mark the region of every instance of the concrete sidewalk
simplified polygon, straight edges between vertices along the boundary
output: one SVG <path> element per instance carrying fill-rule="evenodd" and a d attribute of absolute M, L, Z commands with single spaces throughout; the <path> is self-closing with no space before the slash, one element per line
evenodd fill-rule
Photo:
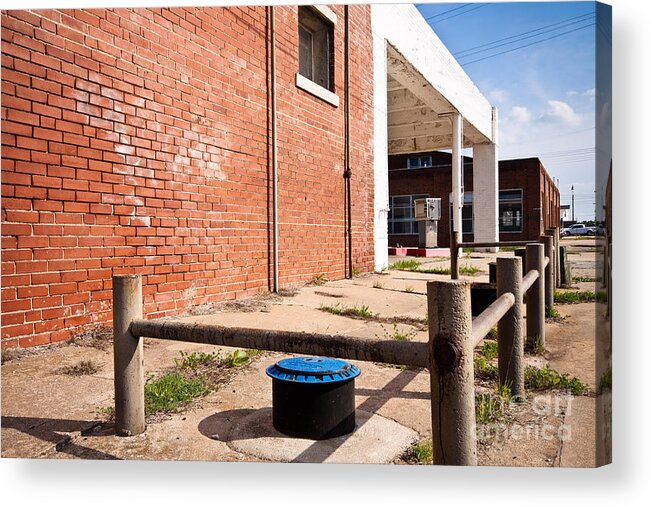
<path fill-rule="evenodd" d="M 356 381 L 357 428 L 351 435 L 321 442 L 288 438 L 274 430 L 270 422 L 271 382 L 263 370 L 287 354 L 261 353 L 246 366 L 232 369 L 220 389 L 194 401 L 187 411 L 151 420 L 144 434 L 126 438 L 116 437 L 104 410 L 113 405 L 113 369 L 111 344 L 103 348 L 73 345 L 47 347 L 5 362 L 2 367 L 2 457 L 170 460 L 314 462 L 353 463 L 410 463 L 408 450 L 414 443 L 431 437 L 429 378 L 427 370 L 399 368 L 375 363 L 355 362 L 363 371 Z M 347 334 L 363 339 L 390 338 L 396 330 L 419 342 L 428 340 L 423 322 L 426 316 L 426 280 L 449 278 L 442 275 L 392 271 L 301 288 L 291 297 L 270 296 L 254 298 L 213 313 L 198 308 L 184 320 L 259 328 Z M 595 450 L 594 397 L 585 395 L 571 401 L 571 409 L 540 415 L 532 405 L 531 401 L 511 408 L 506 429 L 480 443 L 478 455 L 480 465 L 539 466 L 593 466 Z M 595 390 L 594 304 L 577 304 L 558 308 L 568 318 L 548 325 L 546 357 L 528 356 L 527 361 L 541 365 L 548 362 L 552 368 L 578 377 Z M 145 369 L 148 376 L 158 376 L 173 366 L 181 351 L 229 352 L 233 349 L 145 339 Z M 319 309 L 322 305 L 365 306 L 382 321 L 356 319 L 330 314 Z M 89 359 L 102 367 L 92 375 L 72 376 L 60 372 L 63 366 L 76 364 Z M 487 264 L 496 254 L 474 255 L 465 261 L 483 269 L 470 280 L 487 281 Z M 569 424 L 575 429 L 570 443 L 561 441 L 558 429 Z M 528 428 L 529 438 L 518 437 L 508 430 L 515 427 Z M 447 266 L 450 260 L 421 259 L 429 265 Z M 535 436 L 536 428 L 545 427 L 550 438 Z"/>

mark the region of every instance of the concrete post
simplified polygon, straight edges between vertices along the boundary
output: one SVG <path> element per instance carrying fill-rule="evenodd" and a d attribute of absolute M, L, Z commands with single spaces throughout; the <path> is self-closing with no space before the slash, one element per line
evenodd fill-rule
<path fill-rule="evenodd" d="M 560 272 L 561 266 L 560 257 L 559 252 L 560 254 L 560 228 L 554 226 L 553 230 L 554 232 L 555 254 L 555 282 L 557 288 L 561 285 L 561 270 Z"/>
<path fill-rule="evenodd" d="M 557 237 L 556 231 L 555 227 L 546 229 L 546 234 L 552 237 L 554 249 L 553 250 L 554 257 L 553 258 L 552 272 L 554 289 L 558 287 L 560 283 L 558 279 L 559 273 L 559 264 L 558 260 L 559 244 L 560 236 Z M 550 261 L 552 258 L 550 255 Z"/>
<path fill-rule="evenodd" d="M 430 281 L 427 285 L 429 332 L 432 424 L 433 448 L 433 463 L 440 465 L 477 465 L 475 409 L 471 303 L 470 292 L 470 282 L 458 280 L 453 281 Z"/>
<path fill-rule="evenodd" d="M 526 245 L 526 271 L 536 270 L 539 274 L 538 278 L 533 284 L 527 292 L 526 307 L 526 345 L 529 350 L 534 350 L 537 338 L 543 347 L 545 342 L 545 298 L 544 249 L 544 245 L 538 243 Z"/>
<path fill-rule="evenodd" d="M 130 325 L 133 320 L 142 318 L 142 283 L 140 275 L 121 275 L 113 277 L 113 318 L 114 342 L 115 425 L 116 434 L 120 436 L 133 436 L 145 431 L 144 384 L 144 362 L 142 338 L 134 336 L 130 330 Z"/>
<path fill-rule="evenodd" d="M 549 258 L 550 261 L 545 270 L 545 301 L 546 315 L 550 314 L 554 307 L 554 297 L 553 268 L 554 259 L 553 244 L 553 237 L 549 235 L 540 236 L 544 247 L 544 255 Z"/>
<path fill-rule="evenodd" d="M 512 396 L 524 397 L 524 345 L 523 334 L 522 293 L 521 289 L 522 275 L 522 260 L 518 257 L 497 257 L 497 297 L 509 292 L 514 295 L 515 301 L 511 308 L 498 323 L 498 358 L 499 380 L 500 384 L 510 386 Z"/>
<path fill-rule="evenodd" d="M 498 147 L 494 140 L 494 143 L 473 145 L 473 180 L 474 242 L 499 243 L 498 197 L 499 193 L 498 184 L 499 177 L 498 154 Z M 478 249 L 482 251 L 497 252 L 498 247 L 486 247 Z M 494 110 L 494 122 L 497 114 Z"/>

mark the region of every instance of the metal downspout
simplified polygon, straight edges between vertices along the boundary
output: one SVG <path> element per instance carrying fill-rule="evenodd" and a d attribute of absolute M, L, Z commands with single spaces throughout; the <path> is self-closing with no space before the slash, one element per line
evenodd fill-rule
<path fill-rule="evenodd" d="M 346 180 L 347 220 L 348 260 L 348 278 L 353 279 L 353 273 L 352 234 L 352 216 L 351 183 L 350 150 L 350 75 L 349 60 L 350 56 L 349 51 L 349 6 L 345 4 L 344 9 L 345 24 L 344 45 L 344 61 L 345 69 L 344 73 L 345 103 L 344 119 L 345 123 L 344 133 L 345 155 L 345 169 L 344 176 Z"/>
<path fill-rule="evenodd" d="M 273 254 L 273 291 L 277 293 L 279 289 L 278 246 L 278 203 L 277 146 L 277 120 L 276 97 L 276 76 L 275 43 L 274 6 L 270 6 L 270 46 L 271 68 L 271 133 L 272 155 L 272 202 Z"/>

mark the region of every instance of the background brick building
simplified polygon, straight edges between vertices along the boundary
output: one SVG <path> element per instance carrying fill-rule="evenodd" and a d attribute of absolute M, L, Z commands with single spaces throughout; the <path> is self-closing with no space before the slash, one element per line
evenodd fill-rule
<path fill-rule="evenodd" d="M 272 281 L 271 228 L 271 149 L 269 9 L 265 7 L 205 8 L 2 11 L 2 347 L 29 346 L 67 339 L 82 327 L 111 321 L 111 275 L 142 272 L 146 314 L 155 317 L 177 313 L 190 307 L 270 290 Z M 341 104 L 327 102 L 298 86 L 298 6 L 275 7 L 278 141 L 279 276 L 281 285 L 306 281 L 322 272 L 328 278 L 343 278 L 347 269 L 344 161 L 344 5 L 331 7 L 338 19 L 331 27 L 329 90 Z M 361 272 L 373 269 L 373 75 L 370 6 L 350 6 L 350 66 L 364 71 L 350 74 L 351 183 L 353 266 Z"/>
<path fill-rule="evenodd" d="M 442 217 L 438 226 L 438 245 L 449 248 L 451 194 L 452 190 L 451 175 L 451 155 L 445 151 L 389 156 L 389 190 L 391 211 L 389 215 L 389 245 L 418 246 L 418 234 L 417 223 L 413 221 L 413 200 L 422 197 L 437 197 L 442 199 Z M 547 228 L 560 226 L 560 193 L 538 158 L 499 160 L 499 241 L 535 240 Z M 463 215 L 463 242 L 474 242 L 474 215 L 480 211 L 473 209 L 473 160 L 469 157 L 463 157 L 463 184 L 465 192 Z"/>

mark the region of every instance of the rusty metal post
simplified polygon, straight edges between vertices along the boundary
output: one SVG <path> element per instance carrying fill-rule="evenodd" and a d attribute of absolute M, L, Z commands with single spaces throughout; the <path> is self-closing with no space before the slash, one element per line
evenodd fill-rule
<path fill-rule="evenodd" d="M 545 281 L 544 270 L 544 245 L 537 243 L 527 245 L 526 258 L 526 271 L 536 270 L 539 274 L 538 279 L 535 281 L 527 292 L 526 309 L 526 343 L 529 350 L 534 350 L 537 340 L 544 348 L 545 338 L 545 296 L 544 285 Z"/>
<path fill-rule="evenodd" d="M 429 281 L 427 286 L 429 332 L 431 395 L 433 453 L 433 464 L 446 465 L 477 465 L 475 409 L 471 303 L 470 294 L 470 281 L 455 281 Z"/>
<path fill-rule="evenodd" d="M 518 397 L 524 397 L 524 350 L 522 305 L 523 297 L 521 289 L 522 277 L 522 260 L 518 257 L 497 257 L 497 297 L 505 293 L 512 293 L 515 301 L 511 308 L 498 323 L 498 364 L 500 385 L 505 385 L 509 387 L 513 396 Z"/>
<path fill-rule="evenodd" d="M 554 291 L 555 289 L 553 279 L 553 262 L 554 264 L 553 240 L 552 236 L 548 235 L 541 236 L 541 241 L 544 246 L 544 255 L 550 259 L 545 270 L 545 307 L 546 315 L 550 315 L 554 307 Z"/>
<path fill-rule="evenodd" d="M 115 398 L 115 426 L 116 434 L 120 436 L 133 436 L 145 431 L 144 376 L 144 362 L 142 338 L 136 337 L 131 333 L 130 326 L 133 319 L 142 319 L 142 283 L 140 275 L 120 275 L 113 277 L 113 321 L 114 343 L 114 376 Z"/>

